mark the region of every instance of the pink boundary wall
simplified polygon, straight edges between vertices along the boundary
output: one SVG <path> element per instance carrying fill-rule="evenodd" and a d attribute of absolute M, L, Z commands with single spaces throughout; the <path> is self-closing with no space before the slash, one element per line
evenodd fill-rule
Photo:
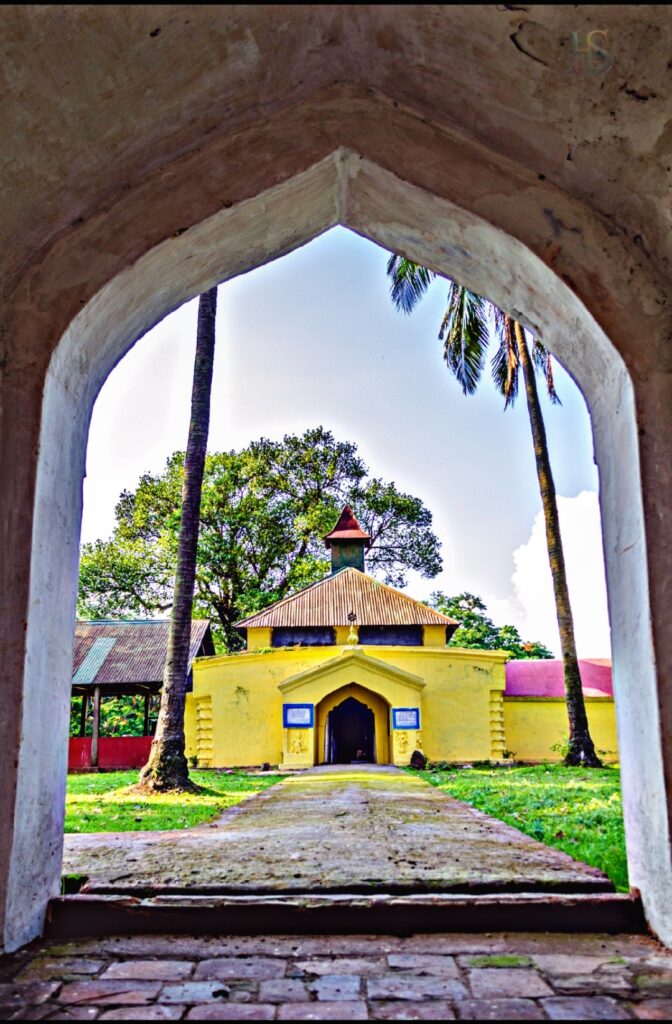
<path fill-rule="evenodd" d="M 565 698 L 563 670 L 563 662 L 559 659 L 552 660 L 511 660 L 506 665 L 506 680 L 505 697 L 532 697 Z M 583 690 L 585 697 L 609 697 L 613 699 L 613 691 L 611 662 L 607 659 L 580 659 L 579 664 Z"/>

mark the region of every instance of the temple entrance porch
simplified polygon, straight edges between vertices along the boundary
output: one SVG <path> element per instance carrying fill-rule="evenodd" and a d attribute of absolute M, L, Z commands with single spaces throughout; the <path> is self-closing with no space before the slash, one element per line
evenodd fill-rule
<path fill-rule="evenodd" d="M 365 763 L 386 764 L 390 762 L 389 743 L 390 721 L 390 705 L 383 697 L 356 682 L 339 688 L 322 699 L 316 708 L 316 747 L 315 764 L 338 764 Z"/>
<path fill-rule="evenodd" d="M 375 729 L 371 754 L 372 763 L 406 765 L 414 748 L 423 746 L 419 727 L 421 695 L 426 685 L 422 677 L 372 655 L 361 647 L 347 647 L 336 657 L 326 658 L 313 667 L 291 676 L 277 686 L 283 701 L 284 715 L 296 713 L 305 717 L 292 723 L 284 719 L 282 768 L 308 768 L 325 763 L 349 763 L 356 758 L 358 747 L 347 761 L 333 761 L 334 757 L 344 758 L 346 752 L 336 753 L 331 736 L 338 714 L 330 724 L 329 737 L 327 733 L 329 713 L 351 697 L 373 713 Z M 417 725 L 392 724 L 398 709 L 414 709 Z"/>

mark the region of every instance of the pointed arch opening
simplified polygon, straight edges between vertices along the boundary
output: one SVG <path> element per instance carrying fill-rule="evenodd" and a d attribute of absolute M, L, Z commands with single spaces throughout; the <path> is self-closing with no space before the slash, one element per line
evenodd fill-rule
<path fill-rule="evenodd" d="M 390 760 L 390 704 L 379 694 L 354 682 L 337 689 L 323 698 L 316 707 L 316 741 L 315 764 L 388 764 Z"/>
<path fill-rule="evenodd" d="M 91 411 L 99 389 L 114 365 L 143 333 L 190 297 L 293 249 L 338 223 L 459 281 L 507 309 L 538 335 L 578 379 L 592 413 L 596 458 L 600 467 L 605 551 L 613 636 L 614 677 L 623 768 L 624 805 L 631 881 L 642 893 L 649 921 L 660 936 L 672 941 L 668 908 L 672 882 L 658 684 L 650 624 L 651 614 L 634 390 L 624 362 L 586 306 L 541 257 L 506 228 L 506 216 L 484 218 L 405 181 L 354 152 L 338 150 L 305 171 L 150 248 L 133 265 L 113 275 L 72 321 L 55 349 L 44 386 L 34 495 L 27 520 L 29 578 L 25 638 L 20 641 L 22 705 L 10 724 L 18 740 L 11 751 L 12 793 L 8 838 L 5 948 L 12 948 L 40 933 L 46 904 L 59 885 L 75 597 L 85 453 Z"/>

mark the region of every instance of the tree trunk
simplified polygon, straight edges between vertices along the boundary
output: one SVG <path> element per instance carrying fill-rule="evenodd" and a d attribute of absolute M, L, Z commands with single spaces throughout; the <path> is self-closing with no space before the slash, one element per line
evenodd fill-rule
<path fill-rule="evenodd" d="M 101 692 L 99 686 L 95 686 L 93 700 L 93 715 L 92 738 L 90 762 L 92 767 L 98 768 L 99 763 L 99 744 L 100 722 L 100 712 Z"/>
<path fill-rule="evenodd" d="M 217 289 L 213 288 L 201 296 L 199 306 L 197 340 L 192 392 L 191 417 L 185 463 L 177 565 L 168 641 L 168 648 L 158 720 L 148 762 L 140 773 L 139 789 L 160 791 L 197 789 L 190 781 L 185 753 L 184 716 L 188 670 L 202 484 L 209 429 L 211 389 L 214 357 Z"/>
<path fill-rule="evenodd" d="M 89 697 L 85 692 L 82 696 L 82 705 L 80 715 L 80 730 L 79 734 L 81 738 L 86 736 L 86 726 L 88 706 Z"/>
<path fill-rule="evenodd" d="M 590 735 L 581 682 L 568 589 L 555 490 L 547 444 L 546 433 L 539 400 L 534 369 L 521 324 L 507 318 L 514 333 L 518 354 L 523 371 L 528 409 L 532 433 L 537 471 L 544 514 L 548 552 L 553 583 L 564 670 L 564 678 L 569 725 L 569 747 L 565 759 L 567 765 L 601 766 Z"/>

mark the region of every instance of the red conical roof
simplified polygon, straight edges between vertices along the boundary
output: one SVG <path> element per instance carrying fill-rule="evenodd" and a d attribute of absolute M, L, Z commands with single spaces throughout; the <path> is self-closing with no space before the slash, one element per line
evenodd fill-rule
<path fill-rule="evenodd" d="M 350 506 L 346 504 L 343 509 L 338 521 L 333 530 L 324 537 L 326 546 L 330 547 L 334 542 L 343 541 L 361 540 L 366 542 L 370 542 L 370 535 L 362 530 Z"/>

